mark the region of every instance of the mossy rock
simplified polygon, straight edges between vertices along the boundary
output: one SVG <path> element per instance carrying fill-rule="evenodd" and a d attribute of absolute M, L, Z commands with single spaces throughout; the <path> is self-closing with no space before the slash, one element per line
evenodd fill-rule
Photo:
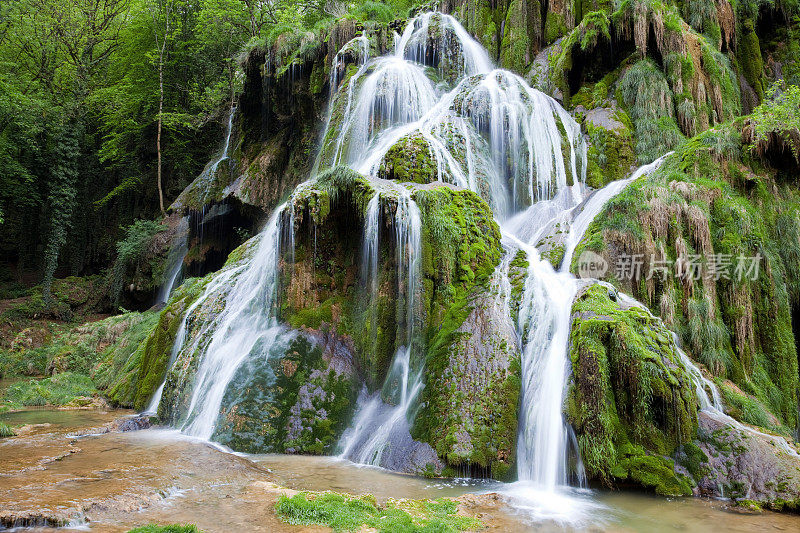
<path fill-rule="evenodd" d="M 184 281 L 179 288 L 174 291 L 169 300 L 158 316 L 158 322 L 140 346 L 141 360 L 138 366 L 138 375 L 135 398 L 133 404 L 135 408 L 141 410 L 146 407 L 156 390 L 164 380 L 167 372 L 167 368 L 179 328 L 189 307 L 198 298 L 202 295 L 206 285 L 213 275 L 209 275 L 205 278 L 191 278 Z M 233 251 L 232 256 L 241 252 Z"/>
<path fill-rule="evenodd" d="M 381 162 L 378 174 L 381 178 L 399 181 L 423 184 L 432 182 L 438 179 L 437 163 L 431 152 L 431 148 L 421 133 L 415 132 L 402 138 L 390 148 Z"/>
<path fill-rule="evenodd" d="M 682 363 L 671 335 L 661 322 L 643 309 L 620 304 L 614 290 L 596 283 L 578 295 L 573 306 L 573 320 L 569 346 L 572 369 L 566 404 L 567 417 L 575 432 L 587 475 L 607 484 L 634 482 L 663 494 L 682 495 L 691 492 L 688 482 L 675 471 L 673 460 L 665 458 L 674 455 L 680 444 L 691 440 L 697 429 L 697 402 L 694 383 Z"/>
<path fill-rule="evenodd" d="M 655 172 L 635 182 L 608 203 L 589 228 L 574 257 L 588 250 L 600 255 L 610 266 L 603 279 L 613 283 L 651 308 L 658 311 L 663 321 L 679 335 L 688 354 L 709 369 L 712 375 L 735 384 L 740 392 L 726 399 L 734 417 L 782 432 L 797 425 L 797 351 L 792 325 L 792 303 L 800 292 L 800 223 L 794 213 L 800 203 L 800 191 L 794 186 L 782 185 L 782 171 L 770 167 L 769 159 L 756 160 L 742 143 L 740 121 L 705 132 L 686 142 Z M 677 276 L 676 261 L 699 256 L 698 277 Z M 630 276 L 618 275 L 624 257 L 642 257 L 641 271 Z M 711 263 L 718 256 L 731 258 L 727 277 L 710 275 Z M 758 270 L 744 276 L 750 258 L 759 263 Z M 667 266 L 665 274 L 653 269 L 656 260 Z"/>

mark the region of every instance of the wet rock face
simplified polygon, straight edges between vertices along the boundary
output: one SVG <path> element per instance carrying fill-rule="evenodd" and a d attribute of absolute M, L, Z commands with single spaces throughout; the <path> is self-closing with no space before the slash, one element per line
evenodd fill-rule
<path fill-rule="evenodd" d="M 772 439 L 729 426 L 701 411 L 699 416 L 698 447 L 701 453 L 694 453 L 694 468 L 698 484 L 697 490 L 701 495 L 756 502 L 763 507 L 795 512 L 800 510 L 800 458 L 791 455 L 776 446 Z"/>
<path fill-rule="evenodd" d="M 490 289 L 481 288 L 470 295 L 466 317 L 456 331 L 444 369 L 436 367 L 429 370 L 428 379 L 430 408 L 443 414 L 436 418 L 431 433 L 431 443 L 452 468 L 467 470 L 472 474 L 502 479 L 509 473 L 514 461 L 517 427 L 518 400 L 520 391 L 519 371 L 520 365 L 518 335 L 509 310 L 504 304 L 505 298 L 501 284 L 501 272 L 497 271 L 489 283 Z"/>
<path fill-rule="evenodd" d="M 335 343 L 321 345 L 313 337 L 299 334 L 285 345 L 279 343 L 278 353 L 261 358 L 251 358 L 242 365 L 227 390 L 213 439 L 236 450 L 254 453 L 277 452 L 282 453 L 333 454 L 339 437 L 350 418 L 355 400 L 355 376 L 352 372 L 352 366 L 342 352 L 335 353 Z"/>

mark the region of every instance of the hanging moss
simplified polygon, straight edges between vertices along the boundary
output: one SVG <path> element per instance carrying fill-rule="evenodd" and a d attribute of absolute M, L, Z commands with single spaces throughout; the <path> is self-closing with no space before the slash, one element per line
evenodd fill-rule
<path fill-rule="evenodd" d="M 523 0 L 512 0 L 508 8 L 503 29 L 503 35 L 500 47 L 500 62 L 503 67 L 521 73 L 527 72 L 527 68 L 538 51 L 538 44 L 541 39 L 541 6 L 538 0 L 527 1 Z"/>
<path fill-rule="evenodd" d="M 713 375 L 726 378 L 770 412 L 767 419 L 751 408 L 734 409 L 734 404 L 748 405 L 731 396 L 729 407 L 733 416 L 773 427 L 794 427 L 797 422 L 797 350 L 792 328 L 791 298 L 797 277 L 794 265 L 800 234 L 786 217 L 800 197 L 795 187 L 778 187 L 775 181 L 777 173 L 742 151 L 741 122 L 709 130 L 680 146 L 676 155 L 668 160 L 659 171 L 634 184 L 608 204 L 607 208 L 591 225 L 575 256 L 587 248 L 602 254 L 612 265 L 606 276 L 659 313 L 670 328 L 680 334 L 690 356 L 706 365 Z M 615 266 L 622 255 L 637 256 L 642 260 L 641 274 L 632 280 L 616 276 Z M 675 261 L 695 257 L 699 277 L 676 276 Z M 727 276 L 707 276 L 710 261 L 715 257 L 728 258 Z M 647 275 L 655 260 L 668 265 L 667 277 Z M 757 258 L 758 271 L 745 276 L 749 258 Z"/>
<path fill-rule="evenodd" d="M 764 87 L 762 83 L 763 75 L 763 61 L 758 37 L 754 29 L 755 24 L 752 19 L 747 19 L 740 26 L 740 35 L 737 50 L 737 57 L 742 74 L 750 85 L 755 90 L 760 103 L 764 98 Z"/>
<path fill-rule="evenodd" d="M 681 495 L 692 494 L 688 479 L 675 472 L 671 458 L 681 443 L 691 441 L 697 425 L 697 407 L 693 382 L 681 364 L 669 331 L 661 323 L 639 308 L 628 308 L 615 302 L 616 296 L 604 285 L 593 285 L 577 298 L 574 304 L 570 354 L 572 365 L 572 377 L 569 384 L 566 406 L 567 416 L 575 431 L 587 475 L 608 484 L 631 482 L 653 489 L 660 494 Z"/>

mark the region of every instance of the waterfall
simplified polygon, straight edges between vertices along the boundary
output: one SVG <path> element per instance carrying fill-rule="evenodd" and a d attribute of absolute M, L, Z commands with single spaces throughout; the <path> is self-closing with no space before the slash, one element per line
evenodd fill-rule
<path fill-rule="evenodd" d="M 276 209 L 265 228 L 260 234 L 255 254 L 233 284 L 225 299 L 225 307 L 207 327 L 208 340 L 206 345 L 201 348 L 202 356 L 199 363 L 186 419 L 181 428 L 185 433 L 209 440 L 213 433 L 227 385 L 246 358 L 269 347 L 284 333 L 284 329 L 275 318 L 280 242 L 281 217 L 285 209 L 285 205 Z"/>
<path fill-rule="evenodd" d="M 572 303 L 578 288 L 578 282 L 570 272 L 570 265 L 575 249 L 583 237 L 590 224 L 608 202 L 634 180 L 657 169 L 667 156 L 639 169 L 630 178 L 613 183 L 594 193 L 576 209 L 582 209 L 572 222 L 564 243 L 565 250 L 560 269 L 556 271 L 549 262 L 540 257 L 532 242 L 521 243 L 528 254 L 529 268 L 518 323 L 520 334 L 524 340 L 522 363 L 522 393 L 518 450 L 518 475 L 520 480 L 533 482 L 540 490 L 551 491 L 568 482 L 567 457 L 568 431 L 561 412 L 569 373 L 569 339 Z M 537 220 L 536 210 L 528 209 L 528 216 Z M 547 212 L 548 204 L 542 203 L 541 208 Z M 517 219 L 515 227 L 521 226 Z"/>
<path fill-rule="evenodd" d="M 184 215 L 181 219 L 176 229 L 176 233 L 168 255 L 164 282 L 161 287 L 157 299 L 157 303 L 162 304 L 167 302 L 172 292 L 177 286 L 182 273 L 184 260 L 188 251 L 189 218 Z"/>
<path fill-rule="evenodd" d="M 551 98 L 533 89 L 514 73 L 494 68 L 485 50 L 450 16 L 426 12 L 409 21 L 401 37 L 396 37 L 394 53 L 366 61 L 340 88 L 331 103 L 331 118 L 337 108 L 337 120 L 329 120 L 317 164 L 322 167 L 344 163 L 377 182 L 383 160 L 392 146 L 405 137 L 418 136 L 436 164 L 438 180 L 474 190 L 490 204 L 500 221 L 519 214 L 518 225 L 547 221 L 544 210 L 560 215 L 581 203 L 586 166 L 586 147 L 578 124 Z M 525 334 L 523 401 L 524 420 L 531 419 L 520 434 L 521 478 L 546 478 L 549 488 L 566 482 L 563 463 L 567 439 L 562 420 L 560 399 L 568 368 L 565 353 L 569 331 L 569 313 L 576 286 L 570 274 L 556 271 L 541 259 L 530 242 L 520 242 L 519 235 L 505 233 L 528 252 L 530 263 L 521 320 Z M 407 434 L 409 411 L 421 387 L 421 370 L 414 370 L 414 296 L 419 291 L 415 260 L 404 262 L 398 256 L 399 293 L 407 282 L 405 310 L 398 309 L 397 317 L 405 315 L 406 343 L 397 349 L 382 390 L 371 394 L 361 392 L 355 421 L 341 439 L 342 456 L 364 464 L 392 465 L 391 452 Z M 379 198 L 376 194 L 368 206 L 363 249 L 362 274 L 375 299 L 377 272 L 377 218 Z M 411 244 L 419 222 L 418 210 L 403 187 L 394 221 L 396 250 L 412 249 L 419 258 L 418 244 Z M 436 67 L 445 81 L 433 85 L 423 67 Z M 431 33 L 439 36 L 439 43 L 432 43 Z"/>
<path fill-rule="evenodd" d="M 178 331 L 168 364 L 168 370 L 181 355 L 199 359 L 189 404 L 180 427 L 184 433 L 206 439 L 212 438 L 225 392 L 236 371 L 247 358 L 267 354 L 271 346 L 286 334 L 286 328 L 280 325 L 275 317 L 278 276 L 278 261 L 281 244 L 282 219 L 288 204 L 284 204 L 275 210 L 265 227 L 255 240 L 250 261 L 242 265 L 227 267 L 212 278 L 201 295 L 186 311 Z M 200 320 L 201 325 L 190 332 L 190 322 L 196 321 L 199 310 L 211 302 L 213 308 L 221 302 L 224 307 L 210 320 Z M 158 411 L 167 378 L 155 393 L 146 412 L 154 413 Z"/>
<path fill-rule="evenodd" d="M 406 188 L 395 188 L 397 206 L 393 221 L 397 274 L 397 304 L 396 316 L 401 317 L 397 322 L 398 337 L 404 341 L 396 350 L 382 388 L 371 395 L 365 390 L 359 395 L 356 416 L 353 424 L 341 438 L 341 457 L 359 463 L 400 469 L 409 449 L 416 445 L 409 435 L 409 414 L 422 388 L 422 369 L 419 364 L 415 369 L 412 357 L 419 355 L 418 330 L 415 324 L 419 317 L 419 300 L 421 265 L 421 214 Z M 363 243 L 362 277 L 367 280 L 369 309 L 374 320 L 377 294 L 380 192 L 372 198 L 368 207 Z M 373 322 L 370 330 L 374 340 L 376 327 Z"/>
<path fill-rule="evenodd" d="M 585 200 L 586 146 L 579 126 L 556 101 L 534 89 L 516 74 L 495 68 L 485 51 L 452 16 L 426 12 L 410 20 L 402 34 L 395 37 L 395 50 L 383 57 L 369 57 L 369 41 L 364 35 L 347 43 L 335 58 L 330 80 L 332 98 L 313 174 L 342 163 L 367 176 L 377 191 L 367 206 L 363 238 L 361 276 L 374 343 L 380 246 L 394 245 L 397 287 L 395 352 L 381 388 L 361 391 L 354 420 L 340 440 L 342 456 L 356 462 L 398 468 L 416 449 L 409 431 L 423 381 L 424 347 L 418 322 L 421 318 L 421 214 L 412 196 L 412 187 L 380 179 L 381 166 L 392 146 L 407 136 L 420 143 L 420 153 L 435 161 L 436 179 L 473 190 L 491 205 L 503 230 L 505 247 L 527 251 L 529 266 L 518 325 L 522 346 L 522 401 L 519 436 L 519 477 L 550 493 L 568 482 L 566 459 L 570 439 L 561 410 L 569 366 L 567 355 L 571 304 L 578 286 L 565 259 L 559 271 L 541 258 L 535 246 L 537 237 L 554 220 L 572 221 L 565 257 L 569 259 L 593 217 L 630 181 L 615 183 Z M 278 208 L 258 237 L 252 257 L 241 266 L 227 268 L 214 278 L 200 300 L 223 307 L 217 316 L 198 325 L 184 318 L 171 361 L 184 356 L 197 358 L 197 369 L 182 431 L 204 438 L 212 438 L 224 393 L 237 369 L 247 357 L 267 356 L 269 347 L 288 332 L 277 320 L 274 313 L 282 219 L 289 218 L 288 245 L 293 249 L 294 209 Z M 393 243 L 380 243 L 382 225 L 393 230 Z M 357 69 L 345 75 L 346 62 L 355 56 Z M 186 317 L 203 309 L 194 305 Z"/>
<path fill-rule="evenodd" d="M 220 164 L 224 161 L 229 159 L 229 150 L 233 127 L 233 122 L 236 110 L 236 106 L 231 106 L 226 129 L 226 134 L 222 152 L 218 158 L 213 162 L 207 173 L 209 179 L 213 179 Z"/>

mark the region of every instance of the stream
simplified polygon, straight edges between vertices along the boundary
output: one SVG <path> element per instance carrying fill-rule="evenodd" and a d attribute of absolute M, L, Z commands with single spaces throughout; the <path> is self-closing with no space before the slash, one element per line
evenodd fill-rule
<path fill-rule="evenodd" d="M 19 436 L 0 439 L 0 517 L 17 516 L 38 527 L 16 528 L 25 531 L 84 530 L 102 532 L 122 532 L 147 523 L 194 523 L 204 531 L 325 531 L 318 528 L 301 528 L 280 522 L 272 510 L 279 493 L 275 485 L 296 490 L 330 490 L 373 494 L 377 499 L 457 497 L 469 493 L 510 492 L 506 483 L 464 479 L 428 479 L 400 474 L 331 457 L 233 454 L 213 444 L 172 430 L 155 428 L 136 431 L 103 433 L 115 419 L 132 416 L 131 411 L 68 411 L 40 408 L 2 414 L 0 421 L 14 426 Z M 495 531 L 709 531 L 796 531 L 800 520 L 795 516 L 770 513 L 751 515 L 728 511 L 725 502 L 688 498 L 668 499 L 631 492 L 585 491 L 574 489 L 569 499 L 570 527 L 552 521 L 528 522 L 529 514 L 506 505 L 502 497 L 482 511 L 485 526 Z M 585 515 L 575 520 L 582 501 L 586 503 Z M 60 528 L 46 527 L 59 521 L 67 526 Z"/>

